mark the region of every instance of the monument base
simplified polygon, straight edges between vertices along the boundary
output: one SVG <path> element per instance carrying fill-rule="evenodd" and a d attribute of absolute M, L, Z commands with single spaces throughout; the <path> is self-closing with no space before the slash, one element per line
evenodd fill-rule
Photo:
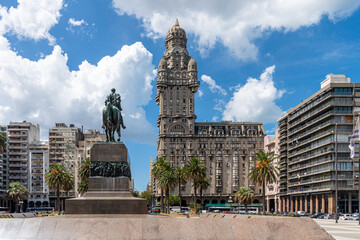
<path fill-rule="evenodd" d="M 113 176 L 117 174 L 117 172 L 110 168 L 121 166 L 118 170 L 122 171 L 121 167 L 129 165 L 126 146 L 122 143 L 95 143 L 91 149 L 91 164 L 98 164 L 96 166 L 101 166 L 103 162 L 108 166 L 99 173 L 111 175 L 111 176 L 100 176 L 90 170 L 90 176 L 88 180 L 88 190 L 83 197 L 70 199 L 66 199 L 65 210 L 65 214 L 147 214 L 147 202 L 145 199 L 133 197 L 130 188 L 130 177 L 131 173 L 128 171 L 126 176 Z M 127 163 L 122 165 L 117 165 L 118 162 Z"/>
<path fill-rule="evenodd" d="M 138 198 L 132 197 L 104 197 L 100 198 L 96 197 L 85 197 L 87 198 L 82 198 L 66 199 L 66 214 L 147 214 L 147 203 L 145 199 Z"/>

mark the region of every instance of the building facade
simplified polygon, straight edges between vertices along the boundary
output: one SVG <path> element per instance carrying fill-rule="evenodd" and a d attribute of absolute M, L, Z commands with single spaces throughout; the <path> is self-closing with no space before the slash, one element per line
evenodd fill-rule
<path fill-rule="evenodd" d="M 279 175 L 278 174 L 276 181 L 273 182 L 266 185 L 265 193 L 266 197 L 267 210 L 271 212 L 278 211 L 280 211 L 281 207 L 281 202 L 279 197 L 278 194 Z M 275 158 L 274 159 L 274 165 L 279 168 L 279 157 L 278 159 L 279 151 L 279 139 L 278 128 L 275 132 L 275 135 L 269 135 L 264 137 L 264 151 L 267 152 L 274 154 Z"/>
<path fill-rule="evenodd" d="M 76 175 L 76 161 L 77 163 L 76 153 L 79 141 L 83 139 L 83 134 L 80 128 L 76 128 L 74 124 L 70 124 L 69 127 L 64 123 L 56 123 L 54 127 L 49 130 L 49 164 L 58 163 L 63 164 L 66 169 L 74 176 Z M 64 208 L 64 198 L 75 197 L 75 189 L 68 192 L 61 191 L 60 193 L 61 203 Z M 55 206 L 55 202 L 56 196 L 55 191 L 50 190 L 49 199 L 50 197 L 50 204 L 52 207 Z"/>
<path fill-rule="evenodd" d="M 1 206 L 4 206 L 3 195 L 6 189 L 8 178 L 8 173 L 7 146 L 4 150 L 3 148 L 2 154 L 0 154 L 0 196 Z M 7 137 L 7 126 L 5 125 L 0 125 L 0 132 L 3 136 Z"/>
<path fill-rule="evenodd" d="M 48 142 L 39 142 L 37 143 L 32 143 L 29 148 L 30 153 L 29 162 L 29 188 L 28 207 L 32 208 L 33 207 L 37 208 L 40 207 L 49 207 L 49 189 L 45 181 L 45 174 L 49 169 L 49 147 Z"/>
<path fill-rule="evenodd" d="M 210 203 L 226 203 L 231 201 L 241 186 L 252 186 L 247 177 L 251 161 L 256 152 L 263 149 L 265 132 L 262 123 L 242 122 L 196 122 L 194 95 L 197 91 L 200 84 L 197 78 L 197 65 L 195 60 L 190 57 L 186 47 L 187 40 L 185 31 L 181 27 L 176 19 L 174 26 L 168 31 L 165 42 L 166 50 L 159 64 L 158 76 L 156 84 L 157 88 L 156 102 L 159 107 L 159 114 L 157 124 L 159 128 L 158 148 L 158 157 L 164 157 L 174 166 L 184 166 L 191 157 L 199 157 L 202 163 L 206 164 L 207 170 L 206 174 L 211 186 L 203 190 L 203 204 Z M 190 183 L 181 187 L 184 204 L 191 202 L 194 193 Z M 178 194 L 177 187 L 172 193 Z M 257 188 L 255 193 L 260 194 Z"/>
<path fill-rule="evenodd" d="M 106 140 L 106 134 L 100 133 L 100 131 L 95 129 L 89 129 L 85 131 L 83 135 L 83 139 L 78 141 L 78 145 L 76 148 L 76 161 L 77 159 L 75 166 L 75 192 L 76 196 L 79 196 L 78 188 L 78 184 L 80 180 L 79 177 L 79 170 L 81 166 L 82 163 L 88 158 L 90 158 L 90 150 L 93 145 L 98 142 L 105 142 Z"/>
<path fill-rule="evenodd" d="M 24 121 L 22 122 L 11 122 L 7 127 L 7 132 L 8 142 L 7 146 L 8 160 L 8 182 L 6 188 L 13 182 L 18 182 L 25 186 L 29 190 L 29 171 L 30 153 L 29 148 L 31 144 L 40 140 L 40 132 L 39 125 Z"/>
<path fill-rule="evenodd" d="M 279 195 L 281 199 L 281 211 L 285 212 L 304 211 L 312 213 L 321 212 L 335 213 L 335 190 L 338 189 L 338 206 L 340 212 L 356 212 L 359 208 L 357 193 L 359 182 L 359 162 L 350 158 L 349 138 L 352 134 L 356 116 L 360 110 L 360 83 L 351 83 L 349 78 L 344 75 L 338 75 L 330 74 L 321 84 L 320 90 L 290 110 L 278 120 L 279 125 L 279 159 L 281 163 L 279 185 Z M 358 159 L 357 155 L 354 159 Z"/>

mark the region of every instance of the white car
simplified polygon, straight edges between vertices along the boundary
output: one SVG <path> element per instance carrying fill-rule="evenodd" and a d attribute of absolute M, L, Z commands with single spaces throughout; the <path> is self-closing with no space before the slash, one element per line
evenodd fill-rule
<path fill-rule="evenodd" d="M 297 215 L 302 216 L 306 216 L 306 212 L 302 211 L 297 211 Z"/>
<path fill-rule="evenodd" d="M 352 215 L 350 214 L 341 214 L 339 218 L 339 220 L 351 220 L 352 219 Z"/>

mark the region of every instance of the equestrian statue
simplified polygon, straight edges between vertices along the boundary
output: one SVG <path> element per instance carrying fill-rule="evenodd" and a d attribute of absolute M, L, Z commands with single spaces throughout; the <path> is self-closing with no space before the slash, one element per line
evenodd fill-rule
<path fill-rule="evenodd" d="M 122 110 L 121 105 L 121 98 L 119 94 L 117 94 L 115 88 L 111 88 L 112 93 L 107 96 L 105 102 L 105 106 L 103 110 L 103 124 L 102 128 L 104 128 L 106 133 L 106 141 L 109 142 L 115 142 L 115 139 L 114 134 L 116 130 L 118 137 L 117 141 L 119 142 L 121 137 L 120 128 L 121 126 L 124 130 L 126 128 L 123 122 L 123 119 L 121 113 Z"/>

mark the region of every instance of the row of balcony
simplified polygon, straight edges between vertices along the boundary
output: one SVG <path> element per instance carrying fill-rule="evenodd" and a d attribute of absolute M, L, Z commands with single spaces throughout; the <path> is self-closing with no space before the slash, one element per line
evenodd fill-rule
<path fill-rule="evenodd" d="M 289 143 L 289 150 L 290 150 L 297 147 L 301 144 L 313 139 L 317 137 L 318 136 L 314 136 L 305 140 L 299 142 L 298 140 L 302 137 L 312 134 L 314 134 L 314 130 L 315 131 L 321 128 L 326 126 L 330 126 L 330 124 L 334 121 L 330 120 L 323 123 L 312 129 L 310 129 L 304 132 L 299 135 L 297 135 L 295 136 L 297 137 L 292 140 L 288 140 L 293 142 L 291 143 Z M 332 132 L 333 131 L 332 127 L 331 129 L 325 132 L 326 133 Z M 317 135 L 322 135 L 320 134 L 319 134 Z"/>
<path fill-rule="evenodd" d="M 336 188 L 332 185 L 324 185 L 326 186 L 313 187 L 303 188 L 303 187 L 296 189 L 288 190 L 288 193 L 294 193 L 309 192 L 313 192 L 315 191 L 328 189 L 329 190 L 333 188 Z M 355 188 L 351 185 L 347 185 L 349 186 L 341 186 L 338 188 L 343 189 L 351 189 Z"/>
<path fill-rule="evenodd" d="M 304 147 L 297 151 L 294 151 L 290 154 L 289 152 L 288 157 L 290 158 L 295 157 L 293 156 L 299 155 L 310 150 L 314 150 L 320 147 L 328 145 L 329 143 L 333 143 L 335 140 L 334 141 L 333 137 L 329 137 L 322 139 L 320 138 L 322 137 L 318 137 L 320 141 L 311 144 L 310 146 Z M 331 132 L 327 133 L 324 135 L 330 135 Z M 307 157 L 308 155 L 306 154 L 302 157 Z"/>
<path fill-rule="evenodd" d="M 301 109 L 300 109 L 294 113 L 293 112 L 290 116 L 289 114 L 289 119 L 290 121 L 299 116 L 305 112 L 312 109 L 315 106 L 319 104 L 325 100 L 329 98 L 329 96 L 334 95 L 330 92 L 329 92 L 318 98 L 313 100 L 312 102 L 307 104 L 303 106 L 301 106 Z"/>
<path fill-rule="evenodd" d="M 328 102 L 321 106 L 317 108 L 312 110 L 308 115 L 303 116 L 297 120 L 289 124 L 289 128 L 290 128 L 304 121 L 317 114 L 321 111 L 327 108 L 332 106 L 333 105 L 331 101 Z"/>
<path fill-rule="evenodd" d="M 313 178 L 305 180 L 293 182 L 289 182 L 288 185 L 289 186 L 304 185 L 304 184 L 308 185 L 308 183 L 313 184 L 324 181 L 336 181 L 336 178 L 333 176 L 334 177 L 328 176 L 324 177 Z M 351 181 L 354 180 L 350 177 L 344 176 L 338 176 L 337 178 L 338 180 L 347 181 Z"/>
<path fill-rule="evenodd" d="M 289 135 L 289 137 L 302 130 L 306 127 L 309 126 L 313 125 L 313 124 L 318 122 L 335 113 L 335 112 L 331 110 L 327 112 L 301 125 L 288 131 Z"/>
<path fill-rule="evenodd" d="M 319 151 L 316 153 L 308 154 L 305 156 L 294 158 L 289 161 L 289 165 L 294 164 L 298 162 L 305 161 L 316 157 L 324 154 L 329 152 L 333 152 L 334 150 L 334 149 L 332 146 L 331 148 L 324 150 Z"/>
<path fill-rule="evenodd" d="M 322 105 L 314 109 L 311 109 L 311 110 L 308 114 L 303 116 L 299 119 L 289 124 L 289 128 L 290 128 L 298 123 L 303 121 L 303 120 L 307 119 L 312 116 L 313 116 L 318 113 L 322 110 L 330 106 L 352 106 L 353 104 L 352 98 L 348 98 L 350 99 L 333 99 Z"/>

